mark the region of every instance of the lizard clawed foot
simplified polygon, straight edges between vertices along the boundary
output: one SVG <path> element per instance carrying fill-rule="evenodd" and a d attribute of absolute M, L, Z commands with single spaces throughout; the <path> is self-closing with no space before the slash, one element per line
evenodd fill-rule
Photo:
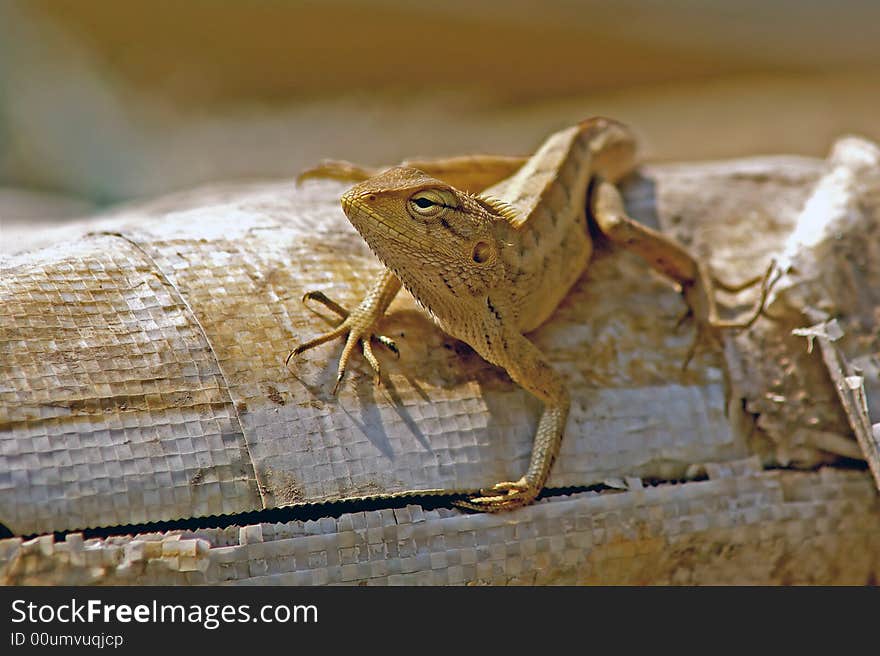
<path fill-rule="evenodd" d="M 342 323 L 332 330 L 297 346 L 288 355 L 285 363 L 286 367 L 292 358 L 310 349 L 347 334 L 346 342 L 339 360 L 336 379 L 332 392 L 335 396 L 344 377 L 349 360 L 356 347 L 360 345 L 365 358 L 375 372 L 375 383 L 380 384 L 380 365 L 372 349 L 372 340 L 374 339 L 385 346 L 399 357 L 399 351 L 394 341 L 382 335 L 374 334 L 371 330 L 375 321 L 372 314 L 359 308 L 350 312 L 320 291 L 305 293 L 302 302 L 315 301 L 323 305 L 343 319 Z"/>
<path fill-rule="evenodd" d="M 463 508 L 483 512 L 499 512 L 512 510 L 530 504 L 538 495 L 541 487 L 527 481 L 524 477 L 515 482 L 501 482 L 489 488 L 480 491 L 481 496 L 476 496 L 464 501 L 454 501 L 454 505 Z"/>
<path fill-rule="evenodd" d="M 716 287 L 732 292 L 738 292 L 753 286 L 760 282 L 760 296 L 754 308 L 741 317 L 731 320 L 721 320 L 714 316 L 710 316 L 706 322 L 709 327 L 719 329 L 743 329 L 750 328 L 760 316 L 765 316 L 766 302 L 772 288 L 782 275 L 782 271 L 778 268 L 774 259 L 761 277 L 755 278 L 738 285 L 732 285 L 724 283 L 713 276 L 712 281 Z"/>
<path fill-rule="evenodd" d="M 760 316 L 766 316 L 766 302 L 771 290 L 783 273 L 776 265 L 776 260 L 771 260 L 770 264 L 762 276 L 747 281 L 738 285 L 731 285 L 723 282 L 703 269 L 704 285 L 703 291 L 707 296 L 707 314 L 698 317 L 695 335 L 682 364 L 682 371 L 685 371 L 696 353 L 700 343 L 707 339 L 717 338 L 717 331 L 726 329 L 741 330 L 751 328 Z M 716 287 L 729 292 L 739 292 L 753 286 L 759 282 L 761 286 L 759 299 L 753 309 L 735 319 L 720 319 L 717 315 L 717 309 L 714 296 Z M 689 302 L 688 310 L 677 322 L 677 328 L 686 320 L 697 315 Z"/>

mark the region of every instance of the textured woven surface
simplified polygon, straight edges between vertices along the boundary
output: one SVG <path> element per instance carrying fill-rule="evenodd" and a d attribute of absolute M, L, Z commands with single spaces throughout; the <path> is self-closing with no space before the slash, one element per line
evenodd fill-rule
<path fill-rule="evenodd" d="M 880 507 L 870 477 L 864 472 L 760 472 L 756 461 L 709 466 L 710 480 L 644 488 L 637 479 L 629 479 L 629 491 L 581 494 L 545 500 L 510 515 L 471 515 L 449 510 L 425 511 L 419 506 L 350 514 L 315 521 L 252 525 L 183 533 L 155 534 L 84 541 L 77 533 L 58 543 L 49 535 L 23 543 L 19 538 L 0 541 L 0 581 L 9 584 L 253 584 L 342 585 L 581 584 L 862 584 L 874 582 L 880 574 Z"/>
<path fill-rule="evenodd" d="M 327 323 L 301 305 L 302 292 L 320 288 L 347 306 L 356 304 L 380 268 L 336 208 L 298 195 L 289 200 L 273 188 L 262 198 L 252 198 L 220 235 L 205 237 L 204 220 L 187 213 L 167 216 L 157 229 L 128 233 L 143 245 L 191 305 L 212 344 L 240 413 L 258 478 L 269 505 L 426 490 L 467 490 L 519 476 L 527 464 L 540 405 L 464 346 L 442 334 L 406 295 L 394 305 L 384 327 L 398 341 L 400 361 L 385 357 L 386 385 L 376 389 L 371 373 L 359 358 L 337 400 L 330 395 L 339 343 L 308 353 L 286 370 L 283 360 L 292 345 L 326 329 Z M 620 253 L 602 256 L 551 322 L 533 337 L 567 376 L 575 402 L 569 433 L 549 485 L 586 485 L 623 473 L 661 477 L 680 476 L 691 462 L 745 455 L 744 445 L 735 443 L 723 416 L 724 403 L 720 372 L 706 357 L 684 376 L 679 369 L 691 335 L 673 328 L 684 307 L 670 284 L 647 275 L 638 259 Z M 342 188 L 319 184 L 308 191 L 335 200 Z M 226 215 L 212 208 L 209 217 Z"/>
<path fill-rule="evenodd" d="M 0 316 L 0 345 L 6 382 L 0 388 L 1 521 L 18 535 L 250 510 L 282 505 L 406 493 L 473 490 L 523 473 L 540 406 L 499 371 L 435 327 L 406 293 L 396 300 L 382 327 L 400 346 L 400 360 L 378 352 L 386 377 L 379 388 L 359 356 L 337 398 L 330 394 L 340 343 L 306 352 L 287 369 L 283 364 L 290 347 L 327 329 L 328 321 L 299 302 L 303 292 L 318 288 L 348 307 L 357 303 L 380 269 L 337 205 L 342 185 L 312 182 L 301 188 L 283 182 L 193 191 L 129 209 L 95 224 L 106 233 L 3 261 L 2 303 L 13 310 Z M 683 478 L 704 463 L 743 458 L 752 446 L 748 425 L 727 422 L 721 355 L 704 348 L 684 373 L 680 367 L 693 337 L 693 325 L 676 326 L 685 309 L 675 289 L 633 256 L 600 244 L 591 266 L 548 323 L 531 335 L 570 384 L 573 406 L 565 441 L 549 483 L 550 487 L 578 486 L 626 476 L 665 480 Z M 761 271 L 772 246 L 755 253 L 746 237 L 773 212 L 778 235 L 791 223 L 824 167 L 818 160 L 772 160 L 652 167 L 625 187 L 631 214 L 650 225 L 673 225 L 682 239 L 711 233 L 710 223 L 738 226 L 742 255 L 737 268 L 729 246 L 717 256 L 722 273 L 735 283 Z M 721 199 L 746 194 L 750 211 Z"/>
<path fill-rule="evenodd" d="M 129 523 L 249 510 L 260 501 L 238 418 L 208 342 L 175 289 L 156 273 L 153 264 L 135 247 L 115 236 L 92 238 L 6 263 L 0 283 L 3 317 L 0 333 L 0 519 L 10 527 L 25 533 L 65 527 Z"/>

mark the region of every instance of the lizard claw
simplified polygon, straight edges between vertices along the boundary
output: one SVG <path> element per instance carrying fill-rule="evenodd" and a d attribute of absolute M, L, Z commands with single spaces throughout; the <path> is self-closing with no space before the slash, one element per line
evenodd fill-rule
<path fill-rule="evenodd" d="M 501 482 L 489 488 L 480 491 L 480 496 L 476 496 L 464 501 L 456 501 L 452 504 L 462 508 L 483 512 L 497 512 L 513 510 L 531 503 L 539 494 L 540 488 L 523 478 L 515 482 Z"/>
<path fill-rule="evenodd" d="M 390 350 L 399 360 L 400 354 L 399 350 L 394 340 L 382 335 L 374 335 L 373 337 L 380 343 Z"/>
<path fill-rule="evenodd" d="M 302 298 L 303 304 L 308 305 L 308 301 L 316 301 L 323 305 L 344 319 L 345 319 L 350 315 L 349 311 L 328 297 L 321 291 L 311 291 L 305 293 Z"/>

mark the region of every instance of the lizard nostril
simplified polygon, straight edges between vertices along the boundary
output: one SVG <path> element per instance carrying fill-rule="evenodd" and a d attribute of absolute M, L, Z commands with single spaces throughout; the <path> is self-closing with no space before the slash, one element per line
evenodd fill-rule
<path fill-rule="evenodd" d="M 374 202 L 377 200 L 377 196 L 375 194 L 371 194 L 367 197 L 370 202 Z"/>

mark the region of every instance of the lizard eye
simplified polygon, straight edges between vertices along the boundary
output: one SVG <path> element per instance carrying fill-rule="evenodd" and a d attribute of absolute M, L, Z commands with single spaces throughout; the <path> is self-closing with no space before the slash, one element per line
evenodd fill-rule
<path fill-rule="evenodd" d="M 445 213 L 448 209 L 456 207 L 457 203 L 454 195 L 449 191 L 445 189 L 425 189 L 414 194 L 410 198 L 408 204 L 410 214 L 417 218 L 426 218 L 437 217 Z"/>

